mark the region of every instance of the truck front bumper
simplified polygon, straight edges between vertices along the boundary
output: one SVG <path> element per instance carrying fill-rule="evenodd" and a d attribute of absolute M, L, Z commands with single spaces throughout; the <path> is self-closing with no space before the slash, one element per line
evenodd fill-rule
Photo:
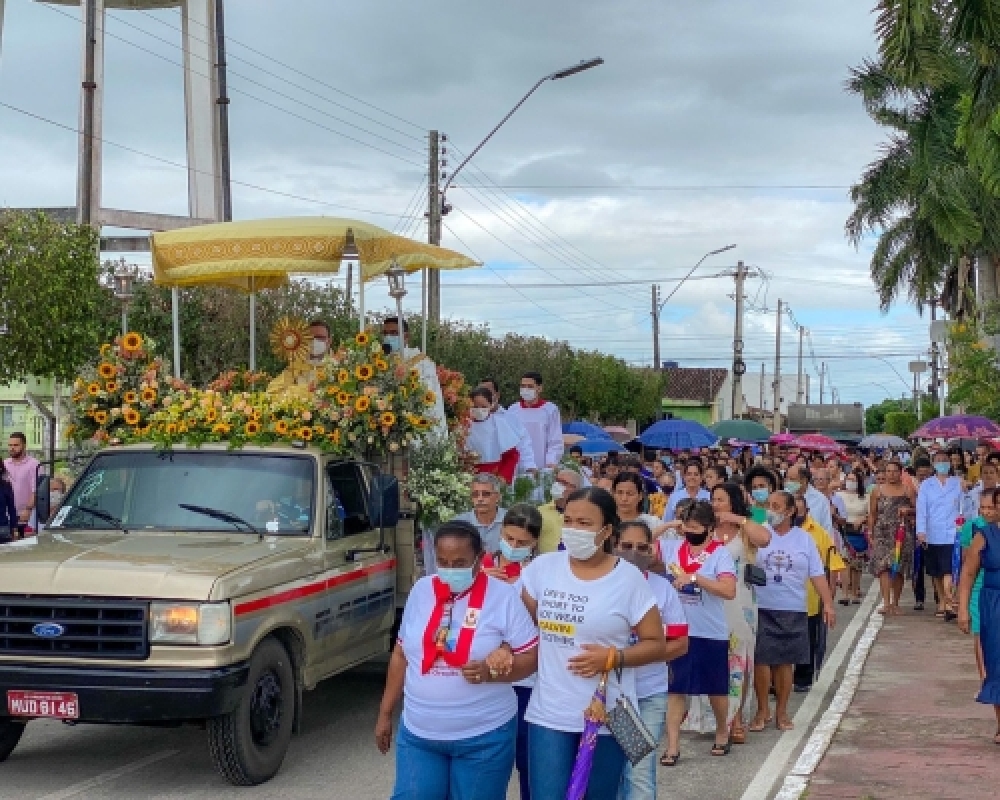
<path fill-rule="evenodd" d="M 32 663 L 0 663 L 0 717 L 7 716 L 7 690 L 76 693 L 79 701 L 79 722 L 142 723 L 199 720 L 229 713 L 237 707 L 247 682 L 248 662 L 210 669 L 120 668 L 52 665 Z"/>

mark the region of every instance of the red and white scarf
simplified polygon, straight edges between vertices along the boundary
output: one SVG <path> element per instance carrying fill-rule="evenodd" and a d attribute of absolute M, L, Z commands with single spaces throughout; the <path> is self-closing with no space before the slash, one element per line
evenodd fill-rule
<path fill-rule="evenodd" d="M 427 674 L 439 658 L 453 668 L 460 668 L 468 664 L 473 638 L 481 613 L 488 583 L 488 576 L 480 570 L 471 587 L 460 595 L 453 596 L 450 587 L 436 576 L 432 580 L 435 599 L 435 605 L 428 622 L 423 639 L 423 656 L 421 668 L 423 674 Z M 441 624 L 446 608 L 455 604 L 462 597 L 469 595 L 468 607 L 459 633 L 454 651 L 447 651 L 446 643 L 450 628 L 443 628 Z"/>

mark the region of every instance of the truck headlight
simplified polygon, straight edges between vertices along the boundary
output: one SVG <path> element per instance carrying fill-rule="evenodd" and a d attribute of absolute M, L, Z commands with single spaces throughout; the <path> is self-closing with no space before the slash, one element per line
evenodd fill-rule
<path fill-rule="evenodd" d="M 150 607 L 150 626 L 149 637 L 151 643 L 172 644 L 203 645 L 208 646 L 225 644 L 231 640 L 232 617 L 230 604 L 226 602 L 218 603 L 173 603 L 153 602 Z"/>

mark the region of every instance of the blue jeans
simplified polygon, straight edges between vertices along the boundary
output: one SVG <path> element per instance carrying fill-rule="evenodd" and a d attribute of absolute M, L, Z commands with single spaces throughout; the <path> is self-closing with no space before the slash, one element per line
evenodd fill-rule
<path fill-rule="evenodd" d="M 524 715 L 531 697 L 532 687 L 515 686 L 514 687 L 518 702 L 518 725 L 517 729 L 515 762 L 518 773 L 520 792 L 520 800 L 530 800 L 530 790 L 528 764 L 528 724 L 524 719 Z"/>
<path fill-rule="evenodd" d="M 505 800 L 509 781 L 514 764 L 517 718 L 513 717 L 509 722 L 494 730 L 476 737 L 452 741 L 431 740 L 415 736 L 401 722 L 396 739 L 396 777 L 392 800 Z"/>
<path fill-rule="evenodd" d="M 634 767 L 626 761 L 622 778 L 621 788 L 618 796 L 619 800 L 656 800 L 656 777 L 657 755 L 655 750 Z M 638 709 L 642 721 L 658 743 L 664 732 L 667 705 L 667 693 L 662 693 L 638 700 Z"/>
<path fill-rule="evenodd" d="M 529 723 L 528 740 L 529 778 L 532 800 L 564 800 L 570 780 L 580 741 L 581 735 L 554 730 Z M 624 752 L 611 735 L 599 735 L 585 800 L 615 800 L 619 791 L 625 758 Z"/>

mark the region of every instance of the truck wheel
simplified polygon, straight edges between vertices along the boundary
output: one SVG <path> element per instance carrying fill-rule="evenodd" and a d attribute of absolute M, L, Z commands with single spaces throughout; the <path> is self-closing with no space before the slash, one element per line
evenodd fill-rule
<path fill-rule="evenodd" d="M 247 685 L 239 706 L 230 714 L 210 719 L 208 725 L 210 752 L 215 766 L 231 784 L 243 786 L 260 784 L 272 778 L 279 770 L 290 742 L 294 719 L 296 688 L 291 658 L 285 648 L 274 638 L 267 638 L 259 645 L 251 657 Z"/>
<path fill-rule="evenodd" d="M 16 747 L 23 734 L 26 727 L 26 723 L 7 720 L 0 720 L 0 762 L 5 761 Z"/>

